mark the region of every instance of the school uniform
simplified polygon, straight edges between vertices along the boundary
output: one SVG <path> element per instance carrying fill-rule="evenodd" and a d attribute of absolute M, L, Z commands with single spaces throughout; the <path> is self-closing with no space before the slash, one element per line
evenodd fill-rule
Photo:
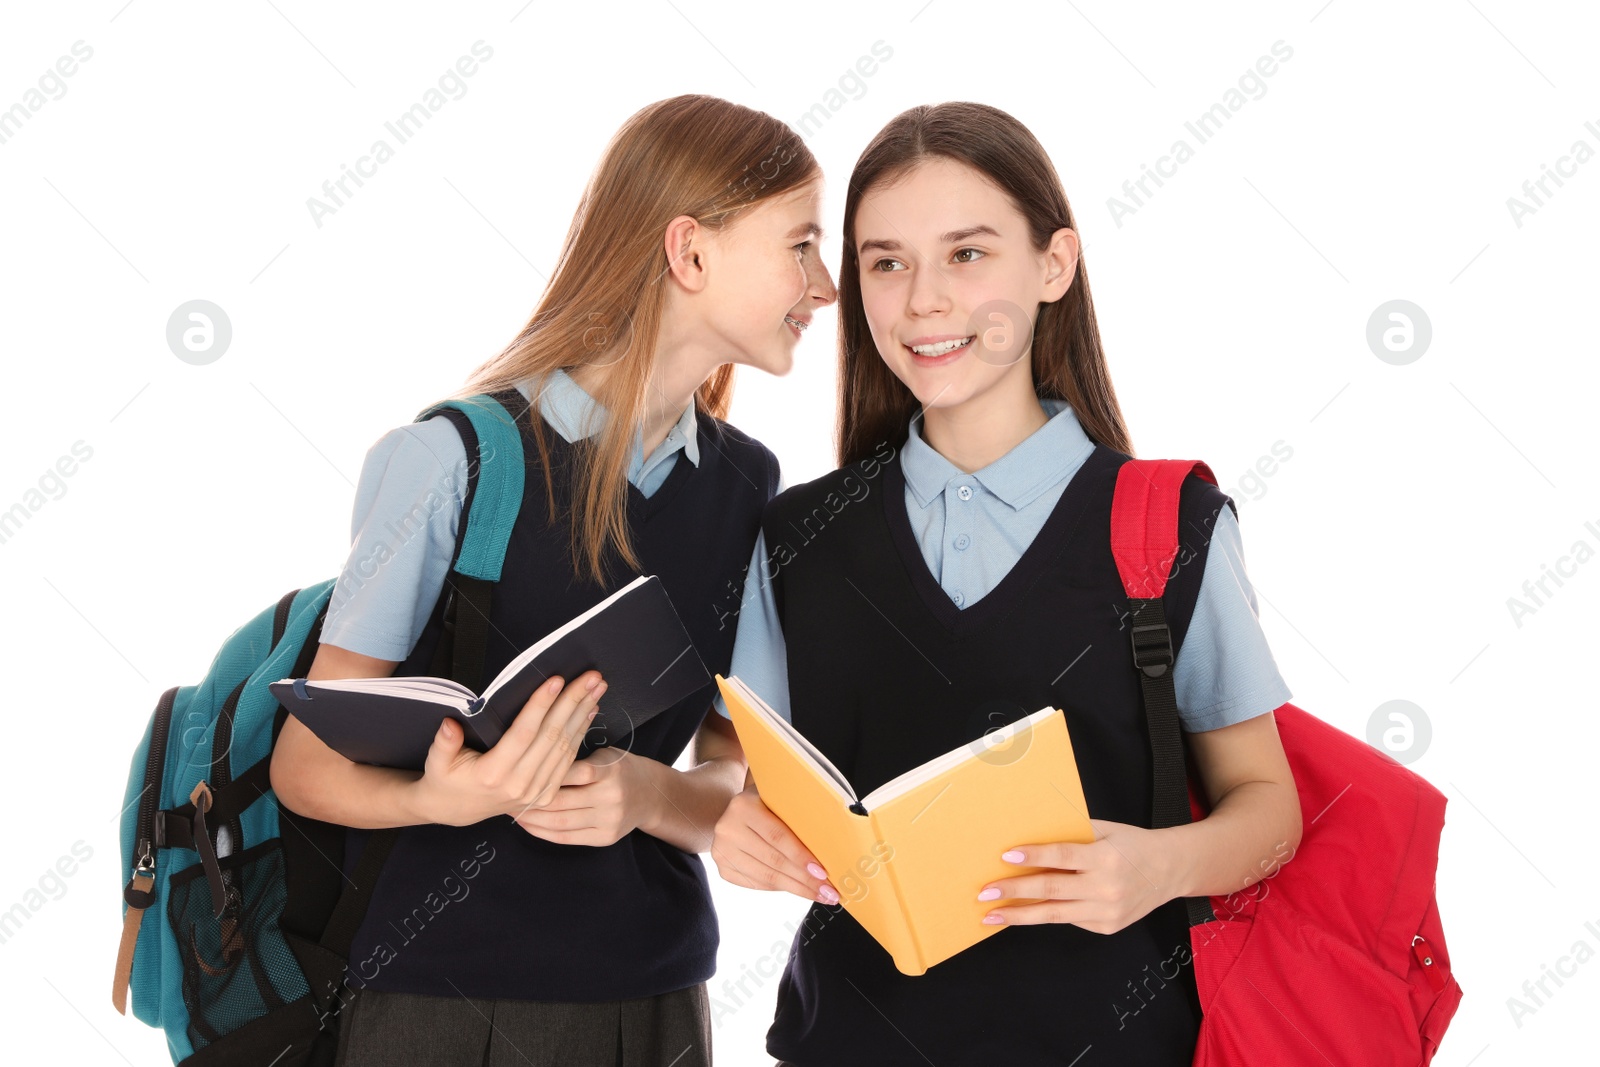
<path fill-rule="evenodd" d="M 844 772 L 858 794 L 1049 704 L 1064 710 L 1092 817 L 1149 826 L 1152 779 L 1146 724 L 1125 622 L 1126 600 L 1109 546 L 1109 518 L 1117 470 L 1127 456 L 1091 442 L 1066 403 L 1045 399 L 1046 425 L 982 471 L 965 474 L 926 444 L 914 419 L 904 444 L 779 495 L 766 509 L 745 592 L 732 667 Z M 1064 1065 L 1087 1051 L 1086 1063 L 1189 1064 L 1200 1019 L 1183 908 L 1175 899 L 1116 934 L 1101 935 L 1067 923 L 1006 928 L 917 977 L 900 974 L 886 953 L 841 906 L 811 905 L 780 982 L 767 1052 L 798 1067 L 909 1061 Z M 1271 711 L 1290 697 L 1262 636 L 1239 548 L 1231 498 L 1193 477 L 1180 493 L 1180 561 L 1165 593 L 1182 726 L 1190 732 L 1217 728 Z"/>
<path fill-rule="evenodd" d="M 714 971 L 718 934 L 703 863 L 698 856 L 637 830 L 608 847 L 556 844 L 534 836 L 503 814 L 468 827 L 429 825 L 402 828 L 352 943 L 348 979 L 356 994 L 341 1034 L 340 1062 L 656 1064 L 708 1064 L 709 1025 L 704 984 Z M 401 661 L 396 675 L 426 674 L 443 625 L 438 595 L 455 541 L 465 452 L 453 428 L 438 418 L 394 430 L 369 453 L 358 494 L 355 543 L 321 640 L 366 654 Z M 689 405 L 663 445 L 646 458 L 637 443 L 629 472 L 628 515 L 643 573 L 658 574 L 708 669 L 727 672 L 734 632 L 713 609 L 732 593 L 735 605 L 762 507 L 779 486 L 777 460 L 765 446 Z M 524 648 L 633 578 L 613 551 L 609 584 L 574 575 L 568 550 L 571 461 L 599 425 L 596 403 L 562 371 L 556 371 L 537 414 L 529 408 L 530 382 L 519 385 L 524 402 L 516 413 L 528 461 L 524 496 L 494 598 L 480 690 Z M 623 744 L 635 754 L 670 764 L 684 751 L 711 703 L 709 684 L 633 732 Z M 531 419 L 544 418 L 560 518 L 551 522 Z M 353 872 L 369 833 L 347 830 L 346 873 Z"/>

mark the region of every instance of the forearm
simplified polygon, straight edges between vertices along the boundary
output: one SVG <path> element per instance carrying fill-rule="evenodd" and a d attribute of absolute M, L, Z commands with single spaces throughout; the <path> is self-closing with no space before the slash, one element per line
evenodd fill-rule
<path fill-rule="evenodd" d="M 1297 792 L 1292 784 L 1256 781 L 1239 784 L 1220 799 L 1206 819 L 1158 831 L 1170 839 L 1165 853 L 1169 862 L 1161 884 L 1175 897 L 1204 896 L 1227 896 L 1268 877 L 1292 858 L 1301 841 L 1302 823 Z"/>
<path fill-rule="evenodd" d="M 735 755 L 722 755 L 704 761 L 685 772 L 657 761 L 640 757 L 647 799 L 646 816 L 638 828 L 688 852 L 704 852 L 711 848 L 714 828 L 733 796 L 743 790 L 747 765 Z"/>
<path fill-rule="evenodd" d="M 281 739 L 278 751 L 274 752 L 271 770 L 273 786 L 282 807 L 295 814 L 359 829 L 375 829 L 432 822 L 417 809 L 416 784 L 422 773 L 353 763 L 340 757 L 318 760 L 310 753 L 285 751 Z"/>
<path fill-rule="evenodd" d="M 434 822 L 418 809 L 416 782 L 422 777 L 421 772 L 357 764 L 336 753 L 291 715 L 286 719 L 274 747 L 270 769 L 272 784 L 282 807 L 302 816 L 361 829 L 374 829 Z M 398 662 L 373 658 L 332 644 L 321 644 L 306 676 L 311 680 L 391 677 Z"/>

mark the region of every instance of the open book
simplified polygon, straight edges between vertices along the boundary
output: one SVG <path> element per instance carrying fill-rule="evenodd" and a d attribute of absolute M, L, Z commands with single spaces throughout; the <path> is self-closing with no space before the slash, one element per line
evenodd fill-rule
<path fill-rule="evenodd" d="M 898 971 L 914 976 L 1005 928 L 980 921 L 994 907 L 1034 900 L 977 901 L 977 893 L 989 881 L 1043 869 L 1004 862 L 1000 855 L 1012 846 L 1059 841 L 1091 842 L 1095 839 L 1063 713 L 1049 706 L 902 774 L 858 798 L 845 776 L 789 723 L 739 679 L 715 676 L 763 801 L 824 865 L 845 909 L 889 952 Z"/>
<path fill-rule="evenodd" d="M 435 677 L 391 677 L 335 680 L 282 679 L 268 686 L 284 707 L 329 746 L 354 762 L 420 770 L 443 717 L 454 718 L 463 725 L 466 745 L 481 751 L 494 746 L 541 683 L 556 674 L 569 682 L 588 669 L 599 669 L 608 685 L 584 740 L 585 750 L 616 744 L 660 712 L 709 684 L 711 678 L 657 576 L 641 576 L 533 644 L 505 666 L 480 695 L 453 680 Z"/>

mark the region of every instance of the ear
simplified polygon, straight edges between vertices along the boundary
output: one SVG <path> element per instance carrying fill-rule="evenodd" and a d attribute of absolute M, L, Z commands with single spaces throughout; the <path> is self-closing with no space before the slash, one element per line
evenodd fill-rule
<path fill-rule="evenodd" d="M 668 262 L 668 270 L 680 285 L 692 293 L 703 289 L 707 282 L 707 269 L 703 256 L 704 246 L 709 234 L 692 216 L 680 215 L 668 223 L 664 235 L 664 249 Z"/>
<path fill-rule="evenodd" d="M 1040 299 L 1042 303 L 1053 303 L 1066 294 L 1075 276 L 1080 252 L 1079 237 L 1073 229 L 1064 227 L 1055 231 L 1043 255 L 1045 274 Z"/>

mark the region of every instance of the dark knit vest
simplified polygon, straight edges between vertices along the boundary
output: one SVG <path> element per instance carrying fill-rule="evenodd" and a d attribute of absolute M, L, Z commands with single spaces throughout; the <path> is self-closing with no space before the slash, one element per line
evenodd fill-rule
<path fill-rule="evenodd" d="M 885 443 L 878 455 L 781 494 L 767 507 L 762 523 L 786 644 L 793 724 L 847 776 L 859 796 L 913 767 L 1048 705 L 1064 709 L 1091 818 L 1150 826 L 1152 770 L 1146 722 L 1125 619 L 1126 602 L 1109 544 L 1110 511 L 1117 470 L 1130 457 L 1097 445 L 1067 486 L 1038 535 L 995 589 L 964 609 L 957 608 L 927 568 L 908 518 L 899 450 Z M 1175 1067 L 1191 1063 L 1199 1017 L 1183 903 L 1174 900 L 1118 933 L 1104 936 L 1067 923 L 1007 928 L 914 978 L 898 973 L 889 956 L 842 907 L 813 904 L 795 938 L 766 1044 L 770 1054 L 801 1066 L 924 1062 L 1066 1065 L 1091 1045 L 1090 1063 Z M 1214 520 L 1229 497 L 1193 476 L 1180 491 L 1180 552 L 1164 598 L 1175 650 L 1180 649 L 1195 607 Z"/>
<path fill-rule="evenodd" d="M 535 837 L 504 814 L 467 827 L 415 826 L 402 829 L 351 948 L 348 978 L 352 986 L 413 993 L 552 1001 L 609 1001 L 655 995 L 697 984 L 713 974 L 719 936 L 702 859 L 639 830 L 606 847 L 554 843 Z M 605 585 L 572 571 L 567 520 L 572 453 L 589 442 L 566 443 L 550 424 L 544 425 L 560 518 L 550 519 L 543 471 L 525 404 L 517 414 L 528 464 L 523 504 L 513 529 L 501 578 L 494 590 L 489 641 L 479 691 L 520 651 L 642 573 L 658 575 L 709 671 L 728 673 L 742 586 L 763 505 L 778 488 L 778 461 L 762 444 L 702 412 L 698 418 L 699 465 L 680 456 L 662 485 L 649 497 L 628 485 L 630 532 L 643 571 L 630 571 L 613 551 Z M 671 765 L 682 753 L 710 708 L 714 685 L 710 683 L 619 742 L 633 753 Z M 426 674 L 441 630 L 442 597 L 416 647 L 395 675 Z M 366 832 L 350 829 L 345 870 L 352 871 Z"/>

